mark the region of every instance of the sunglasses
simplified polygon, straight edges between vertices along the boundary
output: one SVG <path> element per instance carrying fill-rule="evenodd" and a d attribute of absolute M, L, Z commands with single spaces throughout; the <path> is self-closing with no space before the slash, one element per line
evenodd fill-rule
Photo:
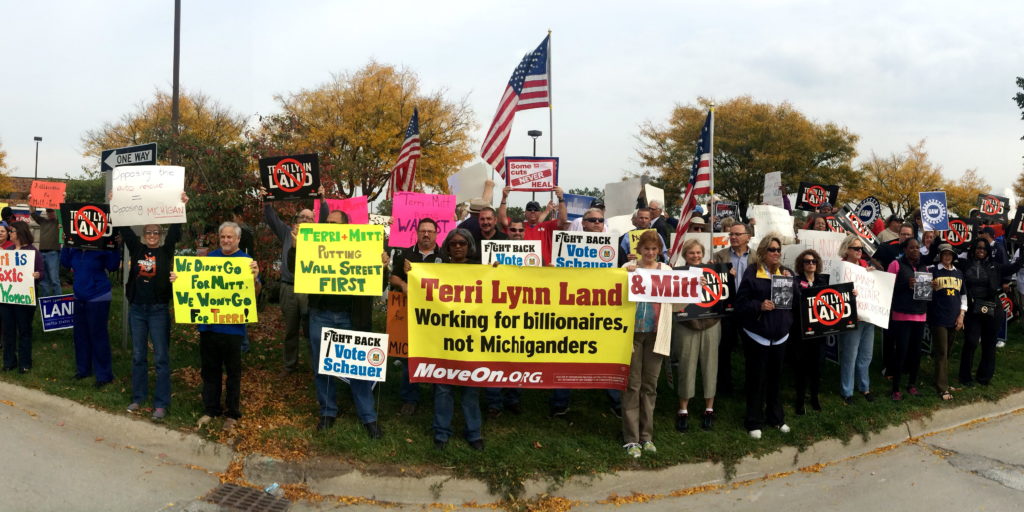
<path fill-rule="evenodd" d="M 806 259 L 802 262 L 806 265 L 817 265 L 817 261 L 813 259 Z"/>
<path fill-rule="evenodd" d="M 156 231 L 144 231 L 144 235 L 159 235 L 162 233 L 158 230 Z"/>
<path fill-rule="evenodd" d="M 448 243 L 449 246 L 468 246 L 468 242 L 464 241 L 454 240 Z"/>
<path fill-rule="evenodd" d="M 770 247 L 765 250 L 769 253 L 779 253 L 781 252 L 781 248 L 774 247 Z"/>
<path fill-rule="evenodd" d="M 863 247 L 857 246 L 852 246 L 847 248 L 850 250 L 857 251 L 863 251 Z"/>
<path fill-rule="evenodd" d="M 523 228 L 518 228 L 520 229 L 514 228 L 509 228 L 508 231 L 511 232 L 520 233 L 518 232 L 523 232 L 526 230 Z"/>
<path fill-rule="evenodd" d="M 585 218 L 584 220 L 585 222 L 596 223 L 604 223 L 606 219 L 602 218 Z"/>

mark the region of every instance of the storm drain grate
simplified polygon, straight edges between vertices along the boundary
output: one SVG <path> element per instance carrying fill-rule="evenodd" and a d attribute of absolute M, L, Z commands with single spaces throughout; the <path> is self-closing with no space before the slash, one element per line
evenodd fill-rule
<path fill-rule="evenodd" d="M 222 485 L 215 489 L 203 499 L 229 509 L 248 512 L 285 512 L 288 508 L 290 503 L 287 499 L 275 497 L 260 490 L 228 483 Z"/>

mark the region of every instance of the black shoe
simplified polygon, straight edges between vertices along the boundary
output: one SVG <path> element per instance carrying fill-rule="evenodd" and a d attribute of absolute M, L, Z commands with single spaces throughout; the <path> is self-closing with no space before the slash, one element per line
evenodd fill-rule
<path fill-rule="evenodd" d="M 333 425 L 336 419 L 335 417 L 327 416 L 321 416 L 316 427 L 316 431 L 323 431 L 331 428 Z"/>
<path fill-rule="evenodd" d="M 677 415 L 675 423 L 675 427 L 678 432 L 684 432 L 688 431 L 688 413 L 677 413 Z"/>
<path fill-rule="evenodd" d="M 811 408 L 816 411 L 821 411 L 822 409 L 817 395 L 812 395 L 810 401 Z"/>
<path fill-rule="evenodd" d="M 619 419 L 622 419 L 622 411 L 621 406 L 615 405 L 610 406 L 611 411 L 614 416 Z"/>
<path fill-rule="evenodd" d="M 375 421 L 368 423 L 364 424 L 364 428 L 365 428 L 368 434 L 371 439 L 380 439 L 383 435 L 378 423 Z"/>
<path fill-rule="evenodd" d="M 91 374 L 84 374 L 86 375 L 78 374 L 74 374 L 72 378 L 77 381 L 91 377 Z"/>
<path fill-rule="evenodd" d="M 19 368 L 18 372 L 21 374 L 26 374 L 30 372 L 31 368 L 29 367 L 21 367 L 23 368 Z"/>
<path fill-rule="evenodd" d="M 434 441 L 434 445 L 435 449 L 439 450 L 443 450 L 446 448 L 447 444 L 447 440 L 443 440 L 435 439 Z"/>
<path fill-rule="evenodd" d="M 974 381 L 961 381 L 961 387 L 965 388 L 969 388 L 974 387 L 975 384 Z"/>
<path fill-rule="evenodd" d="M 112 382 L 114 382 L 111 380 L 109 381 L 104 381 L 102 382 L 98 381 L 93 384 L 96 389 L 100 389 L 108 385 Z"/>
<path fill-rule="evenodd" d="M 978 383 L 983 386 L 988 386 L 990 385 L 990 381 L 984 381 L 978 380 Z"/>
<path fill-rule="evenodd" d="M 852 395 L 850 396 L 842 397 L 842 399 L 846 405 L 851 405 L 853 401 L 853 399 Z"/>
<path fill-rule="evenodd" d="M 514 415 L 519 415 L 523 412 L 519 403 L 515 403 L 513 404 L 509 404 L 505 406 L 505 410 Z"/>
<path fill-rule="evenodd" d="M 500 409 L 493 408 L 489 408 L 487 412 L 487 414 L 490 419 L 495 419 L 502 415 L 502 410 Z"/>
<path fill-rule="evenodd" d="M 568 406 L 563 406 L 559 407 L 553 406 L 550 409 L 550 417 L 558 417 L 566 415 L 569 409 Z"/>
<path fill-rule="evenodd" d="M 796 415 L 804 415 L 805 413 L 805 408 L 803 404 L 799 403 L 794 405 L 794 410 Z"/>
<path fill-rule="evenodd" d="M 875 399 L 874 395 L 870 392 L 866 392 L 862 394 L 864 398 L 867 402 L 873 402 L 876 400 Z"/>
<path fill-rule="evenodd" d="M 713 427 L 714 417 L 714 411 L 705 410 L 702 419 L 701 428 L 706 431 L 710 431 Z"/>
<path fill-rule="evenodd" d="M 474 441 L 469 441 L 469 444 L 470 448 L 476 451 L 483 451 L 484 449 L 484 441 L 483 439 L 479 439 Z"/>

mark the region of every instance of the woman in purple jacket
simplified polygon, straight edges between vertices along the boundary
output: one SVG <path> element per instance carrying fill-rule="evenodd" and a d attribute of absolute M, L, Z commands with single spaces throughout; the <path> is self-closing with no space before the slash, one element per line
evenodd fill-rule
<path fill-rule="evenodd" d="M 30 304 L 17 304 L 9 303 L 0 305 L 0 313 L 3 319 L 3 355 L 4 359 L 3 370 L 10 371 L 17 368 L 20 373 L 27 373 L 32 368 L 32 323 L 36 307 L 34 297 L 26 296 Z M 16 221 L 9 226 L 10 239 L 14 244 L 6 250 L 19 250 L 31 253 L 30 260 L 33 266 L 32 279 L 38 279 L 43 271 L 43 262 L 40 254 L 33 245 L 33 237 L 28 224 L 23 221 Z"/>

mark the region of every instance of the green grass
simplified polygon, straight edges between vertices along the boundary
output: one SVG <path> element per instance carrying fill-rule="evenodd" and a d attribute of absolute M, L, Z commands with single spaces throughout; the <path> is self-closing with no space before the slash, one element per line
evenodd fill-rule
<path fill-rule="evenodd" d="M 877 343 L 871 372 L 877 401 L 869 404 L 858 396 L 852 406 L 844 406 L 838 395 L 838 366 L 824 363 L 822 410 L 797 417 L 792 411 L 792 379 L 787 366 L 783 389 L 787 421 L 794 431 L 786 436 L 770 428 L 760 442 L 751 440 L 742 427 L 744 404 L 742 396 L 720 397 L 716 401 L 717 424 L 712 432 L 701 431 L 696 413 L 687 434 L 674 431 L 675 394 L 662 377 L 656 412 L 655 440 L 659 453 L 635 460 L 626 458 L 620 442 L 620 421 L 611 414 L 604 391 L 574 391 L 570 413 L 563 418 L 547 418 L 549 390 L 524 391 L 521 417 L 506 413 L 483 424 L 487 448 L 483 454 L 472 451 L 459 435 L 463 425 L 457 401 L 453 438 L 445 451 L 434 450 L 431 433 L 432 399 L 429 386 L 421 386 L 422 399 L 418 413 L 410 418 L 398 417 L 398 368 L 389 365 L 389 380 L 376 390 L 383 440 L 370 441 L 357 419 L 345 384 L 339 384 L 339 404 L 343 411 L 332 431 L 316 433 L 317 408 L 310 372 L 280 378 L 279 334 L 283 331 L 275 305 L 260 312 L 261 323 L 252 337 L 253 350 L 244 356 L 243 425 L 235 445 L 241 452 L 258 451 L 284 457 L 339 456 L 371 472 L 387 474 L 423 474 L 446 469 L 458 475 L 483 479 L 497 494 L 511 498 L 521 491 L 524 480 L 540 476 L 556 484 L 573 475 L 594 475 L 628 469 L 655 469 L 682 463 L 711 461 L 723 463 L 728 471 L 744 456 L 770 453 L 787 444 L 801 449 L 826 438 L 846 440 L 869 436 L 889 426 L 975 401 L 992 401 L 1019 390 L 1024 379 L 1024 350 L 1019 325 L 1011 325 L 1011 340 L 998 353 L 996 376 L 991 386 L 960 390 L 953 401 L 941 402 L 931 388 L 931 358 L 922 357 L 921 396 L 894 403 L 888 399 L 888 383 L 879 375 L 881 348 Z M 33 371 L 25 376 L 10 372 L 0 374 L 0 379 L 81 402 L 115 414 L 123 414 L 130 400 L 130 349 L 123 348 L 120 329 L 121 300 L 113 303 L 111 318 L 115 383 L 101 390 L 94 389 L 90 380 L 74 381 L 74 357 L 70 330 L 42 334 L 36 321 Z M 172 333 L 173 404 L 166 422 L 167 427 L 190 432 L 201 413 L 198 344 L 194 326 L 178 325 Z M 963 335 L 954 346 L 950 372 L 955 376 Z M 735 354 L 734 375 L 742 376 L 742 355 Z M 701 411 L 702 400 L 691 400 L 691 409 Z M 218 439 L 219 431 L 201 431 L 203 435 Z"/>

